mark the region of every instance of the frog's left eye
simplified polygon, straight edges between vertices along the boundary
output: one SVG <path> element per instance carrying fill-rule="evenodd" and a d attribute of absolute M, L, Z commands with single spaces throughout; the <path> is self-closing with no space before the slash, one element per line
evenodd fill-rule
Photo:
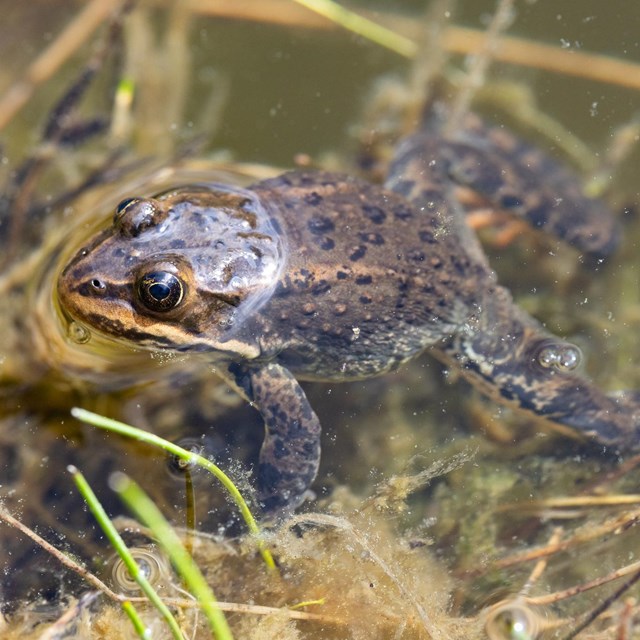
<path fill-rule="evenodd" d="M 123 215 L 127 208 L 134 203 L 141 202 L 143 199 L 135 197 L 131 197 L 123 200 L 117 205 L 115 212 L 115 218 L 116 220 Z"/>
<path fill-rule="evenodd" d="M 185 287 L 182 281 L 172 273 L 165 271 L 153 271 L 143 275 L 138 279 L 136 288 L 140 300 L 145 307 L 154 312 L 164 312 L 169 311 L 177 307 L 183 300 L 185 291 Z"/>

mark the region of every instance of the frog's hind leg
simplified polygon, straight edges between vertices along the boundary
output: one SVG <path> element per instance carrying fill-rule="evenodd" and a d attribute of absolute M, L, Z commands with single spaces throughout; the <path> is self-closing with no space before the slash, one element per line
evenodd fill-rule
<path fill-rule="evenodd" d="M 568 427 L 614 449 L 627 450 L 640 448 L 640 393 L 629 393 L 606 395 L 589 381 L 573 372 L 581 357 L 576 347 L 546 332 L 532 319 L 514 305 L 509 294 L 504 288 L 497 286 L 486 294 L 480 313 L 469 321 L 461 330 L 437 349 L 435 355 L 459 367 L 464 376 L 483 392 L 505 404 L 510 405 Z"/>
<path fill-rule="evenodd" d="M 420 132 L 408 138 L 400 148 L 397 158 L 407 154 L 423 152 L 430 156 L 424 158 L 425 166 L 430 162 L 453 183 L 471 190 L 486 200 L 490 206 L 522 218 L 531 226 L 556 236 L 595 260 L 606 258 L 614 252 L 621 238 L 617 221 L 603 201 L 586 196 L 581 179 L 573 171 L 503 128 L 489 125 L 473 114 L 467 114 L 462 128 L 445 137 L 442 133 L 445 117 L 437 104 L 428 111 Z"/>
<path fill-rule="evenodd" d="M 290 513 L 303 502 L 319 468 L 321 427 L 317 417 L 295 377 L 286 368 L 274 363 L 257 366 L 233 364 L 227 368 L 233 379 L 228 381 L 262 414 L 265 425 L 265 437 L 260 453 L 258 472 L 259 499 L 266 515 L 282 517 Z"/>

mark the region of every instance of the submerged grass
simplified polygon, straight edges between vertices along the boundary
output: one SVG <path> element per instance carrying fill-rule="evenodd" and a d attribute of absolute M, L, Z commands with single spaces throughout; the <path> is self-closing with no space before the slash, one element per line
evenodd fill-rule
<path fill-rule="evenodd" d="M 232 481 L 219 467 L 206 458 L 183 448 L 152 433 L 74 406 L 71 411 L 72 416 L 93 426 L 125 436 L 158 447 L 190 464 L 195 464 L 207 470 L 215 476 L 223 485 L 237 505 L 250 532 L 255 538 L 258 549 L 265 563 L 270 570 L 276 571 L 276 565 L 272 555 L 261 536 L 261 531 L 255 519 L 244 498 Z"/>
<path fill-rule="evenodd" d="M 344 28 L 402 56 L 411 59 L 418 51 L 418 46 L 410 39 L 352 11 L 331 0 L 294 0 L 299 4 L 323 16 Z"/>
<path fill-rule="evenodd" d="M 90 486 L 80 471 L 75 467 L 71 465 L 67 468 L 71 474 L 78 489 L 112 546 L 122 560 L 134 580 L 168 625 L 174 640 L 184 640 L 184 636 L 176 619 L 152 585 L 132 555 Z M 133 604 L 129 604 L 124 610 L 142 639 L 148 637 L 148 633 Z M 144 631 L 140 635 L 140 630 Z"/>
<path fill-rule="evenodd" d="M 176 570 L 182 578 L 190 591 L 198 601 L 208 621 L 212 631 L 218 640 L 233 640 L 233 636 L 223 613 L 217 606 L 216 599 L 212 590 L 191 556 L 184 547 L 175 531 L 154 503 L 136 483 L 123 473 L 115 473 L 110 480 L 111 485 L 128 507 L 150 529 L 162 548 L 171 560 Z"/>

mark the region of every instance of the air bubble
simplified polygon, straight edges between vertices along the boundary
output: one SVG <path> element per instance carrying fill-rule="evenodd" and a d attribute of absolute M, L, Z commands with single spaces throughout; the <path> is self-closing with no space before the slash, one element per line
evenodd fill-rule
<path fill-rule="evenodd" d="M 529 606 L 524 602 L 517 600 L 499 602 L 485 614 L 485 628 L 487 636 L 490 640 L 532 640 L 538 637 L 542 629 L 543 621 L 539 615 Z"/>
<path fill-rule="evenodd" d="M 157 588 L 167 584 L 170 579 L 170 573 L 167 561 L 153 546 L 146 546 L 144 547 L 135 547 L 130 549 L 131 554 L 138 565 L 142 574 L 153 587 Z M 115 587 L 120 591 L 127 595 L 140 594 L 140 588 L 138 584 L 132 577 L 123 561 L 118 557 L 112 560 L 111 569 L 111 578 Z"/>
<path fill-rule="evenodd" d="M 535 357 L 535 361 L 544 368 L 553 368 L 560 371 L 567 372 L 575 370 L 580 364 L 582 360 L 582 355 L 581 351 L 577 346 L 567 343 L 558 343 L 550 341 L 545 343 L 539 348 Z"/>

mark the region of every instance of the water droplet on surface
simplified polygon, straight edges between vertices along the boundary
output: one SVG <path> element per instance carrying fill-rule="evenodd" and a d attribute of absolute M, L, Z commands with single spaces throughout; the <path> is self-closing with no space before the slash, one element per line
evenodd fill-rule
<path fill-rule="evenodd" d="M 541 630 L 541 618 L 530 606 L 517 600 L 510 600 L 499 604 L 491 608 L 485 615 L 485 628 L 487 636 L 490 640 L 532 640 L 538 637 Z"/>
<path fill-rule="evenodd" d="M 580 349 L 573 345 L 567 345 L 559 351 L 557 367 L 561 370 L 568 371 L 575 370 L 580 364 L 582 357 Z"/>
<path fill-rule="evenodd" d="M 68 326 L 67 333 L 68 337 L 74 342 L 78 344 L 84 344 L 88 342 L 91 337 L 91 333 L 87 328 L 75 321 L 71 321 Z"/>
<path fill-rule="evenodd" d="M 130 552 L 139 566 L 141 574 L 156 588 L 166 585 L 171 577 L 169 568 L 166 560 L 155 547 L 151 546 L 129 548 Z M 140 587 L 130 574 L 123 561 L 118 557 L 112 559 L 110 563 L 110 578 L 116 588 L 128 595 L 140 593 Z"/>
<path fill-rule="evenodd" d="M 563 343 L 547 341 L 539 348 L 535 357 L 535 361 L 544 368 L 554 368 L 560 371 L 566 372 L 575 370 L 580 364 L 582 360 L 582 355 L 581 351 L 577 346 L 567 343 Z"/>

